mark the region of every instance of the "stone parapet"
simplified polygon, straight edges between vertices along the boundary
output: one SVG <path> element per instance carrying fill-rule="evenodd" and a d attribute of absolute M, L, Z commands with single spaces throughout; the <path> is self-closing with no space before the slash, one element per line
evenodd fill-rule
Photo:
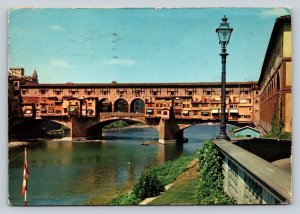
<path fill-rule="evenodd" d="M 222 155 L 222 159 L 224 178 L 224 191 L 230 196 L 236 200 L 238 204 L 286 204 L 291 203 L 291 173 L 275 166 L 271 163 L 236 145 L 227 141 L 218 140 L 213 141 Z"/>

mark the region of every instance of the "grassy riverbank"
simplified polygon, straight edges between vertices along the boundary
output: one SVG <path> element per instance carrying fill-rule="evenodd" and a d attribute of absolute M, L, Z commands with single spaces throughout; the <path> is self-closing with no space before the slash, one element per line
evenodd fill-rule
<path fill-rule="evenodd" d="M 199 162 L 196 158 L 186 167 L 188 168 L 186 171 L 176 178 L 175 182 L 167 186 L 170 186 L 167 191 L 164 192 L 153 200 L 146 204 L 149 205 L 195 205 L 196 199 L 196 194 L 195 187 L 197 187 L 199 180 L 198 181 L 199 171 Z"/>
<path fill-rule="evenodd" d="M 190 162 L 196 158 L 196 154 L 191 156 L 184 156 L 173 161 L 168 161 L 160 165 L 151 168 L 144 171 L 140 178 L 135 184 L 132 190 L 127 193 L 116 198 L 111 201 L 108 205 L 138 205 L 144 198 L 147 194 L 156 193 L 160 194 L 160 190 L 166 185 L 171 183 L 175 181 L 177 177 L 187 170 Z M 155 190 L 159 190 L 158 192 Z"/>

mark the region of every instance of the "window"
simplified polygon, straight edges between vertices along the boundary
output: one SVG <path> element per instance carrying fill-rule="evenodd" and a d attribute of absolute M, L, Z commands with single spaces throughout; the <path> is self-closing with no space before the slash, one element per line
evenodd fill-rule
<path fill-rule="evenodd" d="M 85 94 L 89 95 L 94 94 L 95 90 L 94 88 L 88 88 L 84 90 Z"/>
<path fill-rule="evenodd" d="M 167 93 L 171 95 L 175 95 L 178 94 L 178 89 L 176 88 L 168 88 L 167 91 Z"/>
<path fill-rule="evenodd" d="M 187 95 L 191 95 L 196 94 L 196 89 L 194 88 L 188 88 L 190 89 L 185 89 L 185 94 Z"/>
<path fill-rule="evenodd" d="M 69 89 L 69 94 L 72 94 L 73 95 L 78 93 L 78 89 L 74 88 L 70 88 L 72 89 Z"/>
<path fill-rule="evenodd" d="M 201 112 L 201 116 L 210 116 L 210 113 L 208 112 Z"/>
<path fill-rule="evenodd" d="M 101 88 L 100 90 L 100 94 L 105 95 L 109 95 L 110 93 L 110 89 L 105 88 L 107 89 L 105 89 Z"/>
<path fill-rule="evenodd" d="M 140 96 L 140 94 L 144 94 L 145 93 L 145 89 L 141 88 L 135 88 L 137 89 L 132 89 L 132 93 L 136 95 L 136 96 Z"/>
<path fill-rule="evenodd" d="M 204 91 L 203 94 L 206 95 L 210 95 L 211 93 L 211 91 Z"/>
<path fill-rule="evenodd" d="M 233 88 L 230 88 L 226 90 L 226 94 L 228 95 L 229 94 L 233 94 Z"/>
<path fill-rule="evenodd" d="M 243 95 L 248 95 L 249 93 L 249 89 L 247 89 L 241 88 L 240 90 L 240 94 Z"/>

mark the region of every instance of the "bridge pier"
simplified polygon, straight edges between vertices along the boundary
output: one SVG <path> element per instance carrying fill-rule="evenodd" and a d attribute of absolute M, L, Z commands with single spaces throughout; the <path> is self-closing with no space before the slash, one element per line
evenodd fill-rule
<path fill-rule="evenodd" d="M 71 132 L 71 139 L 74 140 L 84 140 L 88 138 L 94 137 L 101 138 L 102 136 L 102 130 L 100 127 L 92 126 L 100 121 L 99 120 L 98 118 L 90 117 L 72 117 L 70 118 L 71 128 L 70 126 Z"/>
<path fill-rule="evenodd" d="M 182 131 L 176 121 L 172 119 L 165 119 L 161 118 L 158 126 L 159 138 L 159 143 L 163 144 L 167 144 L 181 142 L 183 139 L 183 129 Z"/>

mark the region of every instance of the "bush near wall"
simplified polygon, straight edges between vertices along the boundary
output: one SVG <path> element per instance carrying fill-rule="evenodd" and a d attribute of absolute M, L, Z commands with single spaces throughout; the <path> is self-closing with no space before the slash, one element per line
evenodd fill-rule
<path fill-rule="evenodd" d="M 143 200 L 148 197 L 153 197 L 158 195 L 164 191 L 164 186 L 175 181 L 178 176 L 182 174 L 186 169 L 187 171 L 187 166 L 190 162 L 196 158 L 196 154 L 192 156 L 184 156 L 172 161 L 168 161 L 160 165 L 151 168 L 144 171 L 141 176 L 138 180 L 134 185 L 132 191 L 124 195 L 122 195 L 112 200 L 108 205 L 137 205 Z"/>
<path fill-rule="evenodd" d="M 213 205 L 216 204 L 235 204 L 234 200 L 225 194 L 223 190 L 223 181 L 224 177 L 222 173 L 222 162 L 221 157 L 212 140 L 205 141 L 201 150 L 200 149 L 199 163 L 200 161 L 199 184 L 196 191 L 197 191 L 196 203 L 200 205 L 201 204 Z"/>

